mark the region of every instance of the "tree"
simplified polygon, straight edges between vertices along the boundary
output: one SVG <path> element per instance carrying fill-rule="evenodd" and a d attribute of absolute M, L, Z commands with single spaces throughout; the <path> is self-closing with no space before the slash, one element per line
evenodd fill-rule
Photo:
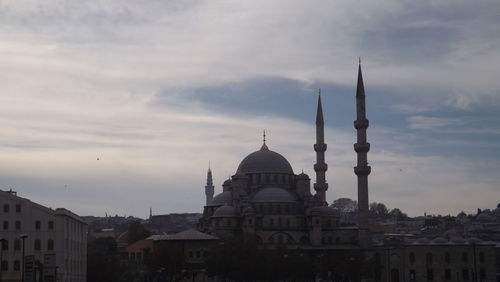
<path fill-rule="evenodd" d="M 369 208 L 370 213 L 373 217 L 380 218 L 386 218 L 388 214 L 388 210 L 385 204 L 381 203 L 373 202 L 374 203 L 370 203 Z"/>
<path fill-rule="evenodd" d="M 140 240 L 142 240 L 150 236 L 151 234 L 139 221 L 135 220 L 134 220 L 129 223 L 128 230 L 128 243 L 131 244 Z"/>
<path fill-rule="evenodd" d="M 399 208 L 393 208 L 389 213 L 390 216 L 393 217 L 398 218 L 396 219 L 400 220 L 408 218 L 407 214 L 403 213 Z"/>
<path fill-rule="evenodd" d="M 353 212 L 357 211 L 357 201 L 353 200 L 349 198 L 340 198 L 336 200 L 331 204 L 332 209 L 333 208 L 334 208 L 338 209 L 341 213 L 346 213 Z"/>

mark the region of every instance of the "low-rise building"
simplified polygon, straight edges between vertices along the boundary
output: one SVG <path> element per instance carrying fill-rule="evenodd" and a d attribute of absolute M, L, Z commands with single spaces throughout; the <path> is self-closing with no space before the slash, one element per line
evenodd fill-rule
<path fill-rule="evenodd" d="M 25 277 L 33 275 L 57 276 L 57 282 L 86 282 L 87 236 L 87 225 L 79 216 L 64 208 L 52 209 L 33 202 L 28 199 L 17 196 L 17 192 L 0 190 L 0 238 L 2 242 L 1 255 L 1 269 L 2 281 L 16 282 L 22 280 L 23 261 L 27 261 Z"/>

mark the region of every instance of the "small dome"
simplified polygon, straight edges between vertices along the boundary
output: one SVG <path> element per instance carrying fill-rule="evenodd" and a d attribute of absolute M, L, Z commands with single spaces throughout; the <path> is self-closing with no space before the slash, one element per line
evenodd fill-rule
<path fill-rule="evenodd" d="M 217 209 L 212 217 L 218 218 L 216 217 L 238 217 L 238 216 L 234 207 L 227 205 L 225 205 L 218 208 Z"/>
<path fill-rule="evenodd" d="M 427 238 L 423 237 L 418 239 L 413 243 L 420 244 L 429 244 L 430 242 L 431 241 Z"/>
<path fill-rule="evenodd" d="M 221 206 L 227 204 L 231 204 L 232 202 L 232 195 L 231 191 L 225 191 L 215 196 L 212 200 L 207 206 Z"/>
<path fill-rule="evenodd" d="M 460 244 L 466 243 L 466 241 L 463 237 L 457 236 L 453 237 L 450 240 L 451 243 Z"/>
<path fill-rule="evenodd" d="M 255 210 L 250 206 L 246 207 L 243 210 L 243 214 L 246 215 L 253 215 L 255 212 Z"/>
<path fill-rule="evenodd" d="M 442 237 L 438 237 L 434 239 L 433 242 L 433 243 L 438 244 L 445 244 L 449 242 L 444 238 Z"/>
<path fill-rule="evenodd" d="M 481 243 L 482 241 L 482 240 L 476 237 L 472 237 L 468 239 L 468 241 L 470 244 L 474 244 Z"/>
<path fill-rule="evenodd" d="M 256 173 L 268 173 L 289 174 L 293 174 L 293 170 L 289 162 L 281 155 L 264 147 L 260 150 L 250 154 L 242 160 L 237 169 L 237 173 L 249 174 Z"/>
<path fill-rule="evenodd" d="M 276 188 L 273 187 L 269 188 L 265 188 L 259 191 L 253 196 L 252 201 L 252 202 L 257 203 L 295 203 L 296 199 L 294 195 L 282 188 Z"/>
<path fill-rule="evenodd" d="M 305 180 L 309 179 L 309 176 L 303 172 L 301 173 L 298 175 L 297 175 L 296 179 L 307 179 Z"/>

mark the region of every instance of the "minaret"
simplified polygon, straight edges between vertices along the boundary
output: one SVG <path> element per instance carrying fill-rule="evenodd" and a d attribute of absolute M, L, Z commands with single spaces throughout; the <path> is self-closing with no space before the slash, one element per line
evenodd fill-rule
<path fill-rule="evenodd" d="M 326 181 L 325 173 L 327 169 L 327 165 L 325 162 L 325 153 L 327 146 L 324 142 L 324 124 L 322 107 L 321 100 L 321 90 L 319 90 L 317 111 L 316 122 L 316 144 L 314 144 L 314 149 L 316 152 L 316 164 L 314 165 L 314 169 L 316 173 L 316 182 L 314 185 L 314 189 L 316 192 L 317 198 L 324 204 L 326 204 L 326 192 L 328 189 L 328 185 Z"/>
<path fill-rule="evenodd" d="M 207 183 L 205 187 L 206 201 L 206 205 L 210 204 L 213 198 L 214 193 L 214 189 L 212 177 L 212 172 L 209 163 L 209 166 L 207 174 Z"/>
<path fill-rule="evenodd" d="M 359 61 L 357 86 L 356 95 L 356 106 L 357 118 L 354 122 L 354 126 L 357 131 L 357 143 L 353 145 L 357 155 L 357 166 L 353 168 L 358 180 L 358 216 L 359 238 L 360 245 L 363 247 L 369 246 L 369 239 L 368 206 L 368 176 L 371 172 L 371 168 L 368 164 L 367 159 L 367 153 L 370 149 L 370 145 L 367 141 L 366 129 L 368 128 L 370 122 L 366 119 L 365 102 L 365 95 L 360 62 Z"/>

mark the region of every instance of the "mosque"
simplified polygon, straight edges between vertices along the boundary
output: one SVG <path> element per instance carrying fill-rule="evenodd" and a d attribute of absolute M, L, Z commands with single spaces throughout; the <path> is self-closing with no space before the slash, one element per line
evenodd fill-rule
<path fill-rule="evenodd" d="M 248 155 L 242 160 L 233 176 L 224 182 L 221 193 L 215 196 L 211 170 L 209 168 L 205 187 L 206 203 L 199 226 L 199 230 L 222 238 L 243 233 L 254 234 L 262 244 L 269 246 L 285 244 L 289 247 L 311 247 L 334 248 L 347 245 L 368 246 L 370 241 L 368 231 L 368 186 L 367 177 L 371 171 L 367 163 L 367 156 L 370 146 L 366 141 L 366 130 L 369 124 L 365 114 L 365 96 L 361 69 L 359 65 L 356 96 L 357 106 L 357 119 L 354 123 L 359 141 L 353 146 L 358 156 L 358 162 L 354 170 L 358 178 L 359 223 L 357 227 L 340 227 L 340 217 L 338 211 L 329 207 L 326 201 L 328 186 L 325 175 L 328 167 L 325 161 L 325 152 L 327 148 L 324 138 L 324 122 L 320 95 L 318 98 L 316 121 L 316 143 L 313 148 L 316 154 L 314 194 L 311 193 L 311 180 L 306 173 L 295 174 L 289 162 L 285 157 L 269 148 L 264 141 L 260 149 Z"/>
<path fill-rule="evenodd" d="M 366 133 L 369 123 L 366 117 L 365 94 L 361 69 L 359 64 L 356 94 L 356 119 L 353 124 L 357 132 L 357 142 L 353 145 L 357 156 L 357 165 L 353 168 L 357 178 L 358 210 L 357 226 L 341 226 L 339 211 L 328 206 L 325 195 L 328 189 L 325 173 L 328 167 L 325 161 L 325 152 L 327 148 L 324 138 L 324 125 L 321 96 L 318 97 L 316 120 L 316 142 L 313 149 L 316 153 L 314 193 L 311 193 L 311 179 L 305 173 L 295 174 L 290 164 L 285 157 L 269 148 L 264 141 L 260 149 L 246 156 L 240 163 L 234 175 L 224 182 L 221 193 L 215 196 L 211 171 L 209 167 L 205 189 L 206 203 L 198 227 L 199 231 L 221 238 L 225 238 L 242 234 L 253 234 L 262 246 L 271 249 L 283 244 L 288 249 L 297 249 L 302 252 L 307 251 L 320 257 L 326 254 L 337 254 L 347 251 L 361 251 L 363 258 L 372 262 L 373 268 L 366 281 L 389 281 L 393 282 L 406 281 L 500 281 L 500 268 L 496 268 L 496 256 L 500 256 L 500 245 L 495 242 L 482 241 L 476 238 L 464 238 L 459 235 L 444 235 L 433 238 L 422 237 L 418 238 L 411 234 L 381 234 L 370 233 L 368 214 L 368 175 L 372 172 L 367 160 L 367 153 L 370 149 Z"/>

